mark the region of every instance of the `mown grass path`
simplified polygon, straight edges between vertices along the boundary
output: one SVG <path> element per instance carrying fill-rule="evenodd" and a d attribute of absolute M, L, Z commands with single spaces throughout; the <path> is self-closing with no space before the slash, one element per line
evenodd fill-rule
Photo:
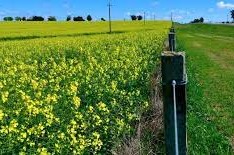
<path fill-rule="evenodd" d="M 186 50 L 187 56 L 187 64 L 189 80 L 188 93 L 188 130 L 189 152 L 192 154 L 234 154 L 233 148 L 234 146 L 234 50 L 233 46 L 234 40 L 234 27 L 221 25 L 179 25 L 177 28 L 177 35 L 179 43 L 179 47 L 184 50 Z"/>

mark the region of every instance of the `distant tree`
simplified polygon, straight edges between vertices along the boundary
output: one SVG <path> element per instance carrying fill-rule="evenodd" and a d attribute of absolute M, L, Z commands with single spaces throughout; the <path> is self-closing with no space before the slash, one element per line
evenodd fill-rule
<path fill-rule="evenodd" d="M 66 19 L 66 21 L 71 21 L 72 18 L 69 14 Z"/>
<path fill-rule="evenodd" d="M 202 16 L 200 19 L 200 23 L 204 23 L 204 18 Z"/>
<path fill-rule="evenodd" d="M 3 20 L 6 21 L 13 21 L 14 20 L 13 17 L 4 17 Z"/>
<path fill-rule="evenodd" d="M 199 19 L 195 19 L 189 23 L 204 23 L 204 18 L 202 17 Z"/>
<path fill-rule="evenodd" d="M 26 21 L 26 17 L 22 17 L 22 21 Z"/>
<path fill-rule="evenodd" d="M 101 21 L 107 21 L 103 18 L 101 18 Z"/>
<path fill-rule="evenodd" d="M 21 17 L 15 17 L 15 21 L 21 21 L 22 20 Z"/>
<path fill-rule="evenodd" d="M 40 16 L 33 16 L 28 19 L 26 20 L 29 21 L 44 21 L 44 18 Z"/>
<path fill-rule="evenodd" d="M 231 12 L 231 17 L 233 20 L 234 23 L 234 10 L 229 11 Z"/>
<path fill-rule="evenodd" d="M 57 21 L 56 17 L 54 16 L 49 16 L 48 19 L 48 21 Z"/>
<path fill-rule="evenodd" d="M 131 17 L 132 21 L 133 21 L 137 20 L 137 16 L 135 15 L 131 15 Z"/>
<path fill-rule="evenodd" d="M 82 18 L 84 17 L 78 16 L 77 17 L 73 17 L 73 20 L 76 21 L 86 21 Z"/>
<path fill-rule="evenodd" d="M 88 21 L 92 21 L 92 19 L 91 15 L 88 15 L 87 18 Z"/>
<path fill-rule="evenodd" d="M 27 21 L 33 21 L 32 18 L 34 17 L 30 17 L 25 20 Z"/>
<path fill-rule="evenodd" d="M 144 18 L 140 15 L 138 15 L 137 18 L 138 20 L 142 20 Z"/>

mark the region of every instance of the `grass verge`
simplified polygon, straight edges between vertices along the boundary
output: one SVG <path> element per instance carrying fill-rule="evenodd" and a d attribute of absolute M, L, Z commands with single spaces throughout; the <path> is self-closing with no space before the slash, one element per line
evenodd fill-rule
<path fill-rule="evenodd" d="M 233 80 L 234 74 L 234 52 L 233 47 L 234 37 L 234 31 L 233 27 L 220 25 L 206 25 L 197 24 L 193 25 L 177 25 L 177 32 L 179 43 L 179 47 L 186 50 L 187 56 L 187 64 L 189 81 L 188 88 L 188 132 L 189 154 L 233 154 L 234 126 L 234 109 L 233 111 L 234 103 L 234 84 Z"/>

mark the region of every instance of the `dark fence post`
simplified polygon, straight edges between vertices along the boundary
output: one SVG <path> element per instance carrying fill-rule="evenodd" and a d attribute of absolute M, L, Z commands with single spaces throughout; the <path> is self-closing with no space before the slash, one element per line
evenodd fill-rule
<path fill-rule="evenodd" d="M 162 73 L 163 93 L 164 116 L 165 137 L 166 143 L 166 154 L 171 155 L 176 155 L 176 148 L 178 148 L 178 155 L 187 155 L 187 144 L 186 121 L 186 84 L 187 78 L 186 80 L 185 59 L 185 52 L 163 52 L 161 58 L 162 67 L 161 69 Z M 176 99 L 176 117 L 174 115 L 174 96 Z M 176 84 L 175 89 L 175 97 L 172 84 L 173 80 Z M 176 133 L 178 134 L 177 139 L 178 137 L 178 147 L 176 147 L 176 139 L 175 137 Z M 174 118 L 177 118 L 177 132 L 175 130 L 176 124 Z"/>
<path fill-rule="evenodd" d="M 176 50 L 176 35 L 174 29 L 169 30 L 171 31 L 169 34 L 169 50 L 173 52 L 177 51 Z"/>

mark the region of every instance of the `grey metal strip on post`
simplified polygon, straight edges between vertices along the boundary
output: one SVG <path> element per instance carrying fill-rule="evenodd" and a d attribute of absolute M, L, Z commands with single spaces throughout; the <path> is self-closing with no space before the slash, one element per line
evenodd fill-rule
<path fill-rule="evenodd" d="M 175 131 L 174 129 L 175 135 L 175 154 L 178 155 L 179 155 L 178 140 L 178 132 L 177 119 L 177 115 L 176 100 L 176 81 L 174 80 L 172 81 L 173 91 L 173 98 L 174 112 L 174 119 Z"/>

